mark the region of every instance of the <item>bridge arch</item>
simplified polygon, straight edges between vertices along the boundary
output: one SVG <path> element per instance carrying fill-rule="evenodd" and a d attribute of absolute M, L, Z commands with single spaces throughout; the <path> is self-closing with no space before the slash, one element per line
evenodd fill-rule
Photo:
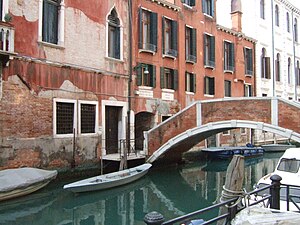
<path fill-rule="evenodd" d="M 222 121 L 212 122 L 199 126 L 189 129 L 177 135 L 169 140 L 155 151 L 153 153 L 148 159 L 147 162 L 152 163 L 154 162 L 171 151 L 171 149 L 175 149 L 180 152 L 181 147 L 185 149 L 181 151 L 183 152 L 210 136 L 227 130 L 238 128 L 249 128 L 274 133 L 300 143 L 300 134 L 292 130 L 262 122 L 257 122 L 246 120 L 226 120 Z"/>

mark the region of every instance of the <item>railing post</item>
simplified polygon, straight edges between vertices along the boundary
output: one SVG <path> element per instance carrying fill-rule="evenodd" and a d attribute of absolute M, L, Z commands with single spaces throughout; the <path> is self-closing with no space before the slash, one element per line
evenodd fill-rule
<path fill-rule="evenodd" d="M 270 178 L 272 182 L 272 186 L 273 185 L 270 189 L 271 199 L 270 204 L 270 208 L 279 210 L 280 208 L 280 187 L 281 183 L 279 182 L 283 179 L 278 175 L 275 174 L 270 177 Z"/>
<path fill-rule="evenodd" d="M 148 225 L 160 225 L 164 222 L 164 218 L 163 215 L 155 211 L 154 211 L 152 212 L 151 212 L 145 215 L 144 220 L 144 222 Z"/>

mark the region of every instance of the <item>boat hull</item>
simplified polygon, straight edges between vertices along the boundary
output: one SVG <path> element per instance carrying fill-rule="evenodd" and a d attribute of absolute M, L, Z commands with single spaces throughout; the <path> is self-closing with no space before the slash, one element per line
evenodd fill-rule
<path fill-rule="evenodd" d="M 94 191 L 98 191 L 112 188 L 127 184 L 135 181 L 146 175 L 151 166 L 151 164 L 143 164 L 143 165 L 129 169 L 112 173 L 94 177 L 89 178 L 69 184 L 64 185 L 63 189 L 71 191 L 75 193 Z"/>
<path fill-rule="evenodd" d="M 283 152 L 287 149 L 289 148 L 293 148 L 297 147 L 294 145 L 278 144 L 266 144 L 268 145 L 264 145 L 260 146 L 264 149 L 265 149 L 266 152 Z"/>

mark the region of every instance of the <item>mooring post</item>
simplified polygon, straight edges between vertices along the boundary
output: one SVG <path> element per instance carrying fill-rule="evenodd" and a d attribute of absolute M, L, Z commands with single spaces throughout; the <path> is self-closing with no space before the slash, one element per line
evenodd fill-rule
<path fill-rule="evenodd" d="M 155 211 L 154 211 L 152 212 L 151 212 L 145 215 L 144 220 L 144 222 L 148 225 L 161 225 L 164 221 L 164 216 L 161 214 Z"/>
<path fill-rule="evenodd" d="M 271 200 L 270 203 L 270 208 L 279 210 L 280 208 L 280 187 L 281 183 L 279 182 L 283 179 L 278 175 L 275 174 L 270 177 L 273 185 L 270 189 Z"/>

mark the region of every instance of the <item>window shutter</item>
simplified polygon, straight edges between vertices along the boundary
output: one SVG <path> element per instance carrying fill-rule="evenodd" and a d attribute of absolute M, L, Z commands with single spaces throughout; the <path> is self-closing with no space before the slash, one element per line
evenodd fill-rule
<path fill-rule="evenodd" d="M 150 16 L 150 21 L 151 19 L 150 26 L 150 32 L 151 38 L 150 36 L 151 45 L 152 43 L 155 47 L 155 53 L 157 50 L 157 13 L 153 13 L 153 11 Z"/>
<path fill-rule="evenodd" d="M 174 81 L 173 86 L 174 90 L 177 90 L 178 88 L 178 71 L 177 70 L 173 70 L 173 76 L 174 78 L 173 83 Z"/>
<path fill-rule="evenodd" d="M 150 65 L 151 77 L 151 81 L 152 83 L 151 85 L 154 89 L 156 86 L 156 66 L 152 65 Z"/>
<path fill-rule="evenodd" d="M 139 8 L 139 22 L 138 20 L 139 24 L 139 36 L 138 45 L 139 49 L 142 49 L 143 47 L 143 42 L 142 44 L 143 40 L 142 37 L 143 27 L 142 20 L 143 12 L 142 8 Z"/>
<path fill-rule="evenodd" d="M 57 3 L 53 3 L 48 1 L 44 1 L 43 4 L 43 26 L 44 24 L 43 31 L 43 41 L 49 42 L 55 44 L 59 43 L 58 42 L 58 7 Z"/>
<path fill-rule="evenodd" d="M 115 47 L 116 45 L 115 52 L 115 57 L 116 59 L 120 59 L 120 27 L 116 27 L 116 31 L 115 36 L 116 34 L 115 41 Z"/>
<path fill-rule="evenodd" d="M 195 6 L 195 0 L 190 0 L 190 6 Z"/>
<path fill-rule="evenodd" d="M 249 67 L 248 67 L 251 72 L 251 76 L 253 73 L 253 62 L 252 53 L 252 49 L 249 49 Z"/>
<path fill-rule="evenodd" d="M 177 49 L 178 51 L 177 42 L 178 33 L 177 30 L 177 21 L 173 21 L 172 19 L 172 21 L 171 25 L 172 23 L 171 30 L 172 28 L 171 36 L 172 34 L 171 47 L 174 51 L 175 49 L 175 53 L 174 55 L 176 58 L 178 54 Z"/>
<path fill-rule="evenodd" d="M 215 86 L 214 82 L 214 78 L 210 78 L 210 94 L 213 95 L 215 94 L 215 87 L 213 86 Z"/>
<path fill-rule="evenodd" d="M 208 89 L 207 91 L 208 85 L 208 77 L 204 77 L 204 94 L 208 94 Z"/>
<path fill-rule="evenodd" d="M 213 61 L 213 66 L 215 66 L 215 37 L 213 36 L 210 37 L 211 42 L 210 47 L 210 59 L 212 63 Z"/>
<path fill-rule="evenodd" d="M 270 57 L 266 57 L 264 58 L 265 62 L 265 75 L 267 79 L 270 79 L 271 75 L 270 77 Z"/>
<path fill-rule="evenodd" d="M 142 65 L 140 62 L 137 66 L 137 86 L 141 86 L 142 84 Z"/>
<path fill-rule="evenodd" d="M 165 54 L 165 21 L 166 21 L 165 17 L 162 17 L 162 53 Z"/>
<path fill-rule="evenodd" d="M 230 66 L 232 66 L 233 71 L 235 67 L 235 60 L 234 47 L 234 43 L 231 43 L 230 46 Z"/>
<path fill-rule="evenodd" d="M 252 95 L 252 86 L 250 85 L 248 86 L 249 92 L 249 97 L 253 96 Z"/>
<path fill-rule="evenodd" d="M 161 89 L 165 88 L 164 79 L 164 67 L 161 67 L 160 70 L 160 83 Z"/>
<path fill-rule="evenodd" d="M 43 1 L 43 19 L 42 24 L 43 22 L 42 33 L 42 40 L 44 41 L 48 41 L 48 35 L 49 31 L 48 24 L 47 20 L 49 11 L 49 3 L 47 1 Z"/>
<path fill-rule="evenodd" d="M 185 91 L 188 91 L 187 85 L 188 86 L 187 84 L 188 74 L 189 73 L 185 72 Z"/>
<path fill-rule="evenodd" d="M 203 54 L 204 58 L 203 56 L 204 61 L 204 65 L 207 65 L 207 62 L 206 61 L 208 52 L 206 50 L 207 43 L 208 39 L 206 34 L 204 34 L 203 37 L 204 44 L 203 47 L 204 49 L 203 50 L 204 56 Z"/>
<path fill-rule="evenodd" d="M 196 75 L 195 74 L 191 74 L 191 91 L 195 93 L 196 91 Z"/>
<path fill-rule="evenodd" d="M 215 1 L 214 0 L 210 0 L 211 2 L 211 16 L 214 17 L 215 15 L 215 5 L 214 7 Z"/>
<path fill-rule="evenodd" d="M 196 29 L 191 29 L 191 34 L 192 38 L 191 43 L 191 52 L 194 57 L 195 55 L 196 60 L 197 58 L 197 46 L 196 42 L 197 40 L 197 36 Z"/>
<path fill-rule="evenodd" d="M 244 56 L 244 69 L 246 75 L 247 73 L 247 63 L 246 58 L 247 60 L 246 53 L 246 49 L 244 46 L 243 50 Z"/>
<path fill-rule="evenodd" d="M 206 7 L 207 9 L 206 0 L 202 0 L 202 12 L 205 13 L 206 13 Z"/>

